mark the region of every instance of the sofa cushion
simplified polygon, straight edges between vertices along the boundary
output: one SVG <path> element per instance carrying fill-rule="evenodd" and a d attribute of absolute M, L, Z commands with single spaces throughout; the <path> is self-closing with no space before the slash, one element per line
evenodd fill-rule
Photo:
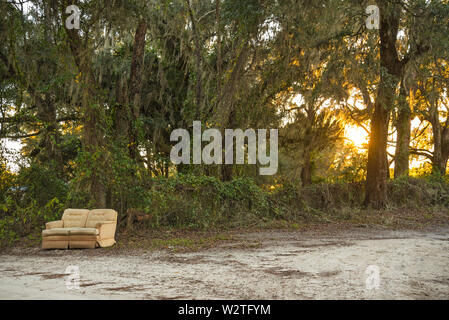
<path fill-rule="evenodd" d="M 98 229 L 94 228 L 68 228 L 70 236 L 71 235 L 98 235 L 99 233 Z"/>
<path fill-rule="evenodd" d="M 67 228 L 54 228 L 52 229 L 46 229 L 42 231 L 42 236 L 46 237 L 47 236 L 54 236 L 59 235 L 57 236 L 64 235 L 66 236 L 69 235 L 69 229 Z"/>
<path fill-rule="evenodd" d="M 89 212 L 86 223 L 86 228 L 95 228 L 98 223 L 112 221 L 116 222 L 117 218 L 117 213 L 115 210 L 109 209 L 94 209 Z"/>
<path fill-rule="evenodd" d="M 64 228 L 78 227 L 80 228 L 85 227 L 86 221 L 89 213 L 89 209 L 66 209 L 64 212 L 62 219 L 64 223 L 63 224 Z"/>
<path fill-rule="evenodd" d="M 61 220 L 57 220 L 59 221 L 54 221 L 48 222 L 44 225 L 46 225 L 46 229 L 59 228 L 63 228 L 63 221 Z"/>

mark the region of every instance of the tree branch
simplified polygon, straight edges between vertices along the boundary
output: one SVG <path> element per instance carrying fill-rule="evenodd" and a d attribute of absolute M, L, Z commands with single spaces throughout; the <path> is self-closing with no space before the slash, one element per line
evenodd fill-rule
<path fill-rule="evenodd" d="M 11 135 L 0 136 L 2 138 L 13 139 L 20 139 L 32 137 L 37 136 L 41 134 L 41 131 L 37 131 L 39 132 L 27 134 L 21 135 L 17 135 L 9 136 Z"/>
<path fill-rule="evenodd" d="M 430 152 L 430 151 L 423 149 L 410 148 L 410 154 L 421 156 L 423 156 L 433 161 L 433 153 Z"/>

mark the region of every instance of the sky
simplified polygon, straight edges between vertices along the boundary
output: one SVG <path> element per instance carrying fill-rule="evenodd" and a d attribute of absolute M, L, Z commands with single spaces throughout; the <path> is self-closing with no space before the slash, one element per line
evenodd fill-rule
<path fill-rule="evenodd" d="M 15 172 L 18 171 L 19 168 L 17 164 L 14 160 L 9 151 L 16 152 L 20 151 L 20 150 L 22 146 L 19 140 L 4 139 L 0 139 L 0 147 L 3 151 L 7 150 L 6 154 L 4 154 L 8 162 L 7 163 L 9 169 Z"/>

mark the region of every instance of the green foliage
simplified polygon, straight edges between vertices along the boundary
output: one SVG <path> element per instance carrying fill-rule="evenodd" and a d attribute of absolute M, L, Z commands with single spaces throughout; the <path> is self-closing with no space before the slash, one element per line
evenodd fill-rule
<path fill-rule="evenodd" d="M 17 176 L 14 183 L 14 187 L 18 189 L 15 195 L 20 194 L 20 197 L 15 197 L 15 200 L 19 206 L 35 202 L 38 207 L 43 207 L 53 199 L 57 198 L 64 202 L 68 191 L 68 185 L 64 180 L 60 178 L 57 172 L 53 169 L 33 162 L 30 166 L 22 169 Z"/>
<path fill-rule="evenodd" d="M 43 206 L 39 206 L 36 201 L 31 201 L 27 206 L 23 207 L 17 206 L 9 197 L 6 202 L 0 206 L 0 246 L 11 244 L 16 240 L 21 237 L 33 234 L 38 234 L 45 227 L 45 223 L 50 221 L 59 220 L 65 207 L 65 204 L 60 202 L 58 198 L 54 198 L 50 200 Z"/>
<path fill-rule="evenodd" d="M 121 197 L 124 208 L 133 208 L 144 213 L 144 217 L 148 217 L 135 225 L 139 228 L 150 228 L 169 227 L 200 230 L 223 229 L 255 225 L 259 226 L 266 223 L 285 222 L 291 225 L 309 221 L 316 222 L 324 222 L 332 219 L 351 218 L 353 212 L 360 212 L 363 199 L 363 182 L 353 183 L 321 183 L 303 187 L 295 183 L 286 181 L 265 189 L 258 186 L 252 179 L 243 177 L 227 182 L 223 182 L 214 177 L 187 174 L 164 178 L 151 178 L 147 186 L 126 179 L 113 181 L 117 184 L 113 196 L 116 200 Z M 70 191 L 65 203 L 56 197 L 51 198 L 43 205 L 39 205 L 37 200 L 31 198 L 27 190 L 12 189 L 0 204 L 0 245 L 7 245 L 24 236 L 40 233 L 46 222 L 60 219 L 64 209 L 68 207 L 85 207 L 83 200 L 87 201 L 87 195 Z M 443 179 L 402 178 L 388 182 L 388 208 L 393 209 L 435 209 L 440 210 L 449 207 L 449 183 Z M 121 188 L 127 190 L 120 193 Z"/>
<path fill-rule="evenodd" d="M 388 186 L 388 195 L 390 203 L 390 206 L 397 207 L 411 208 L 436 207 L 445 208 L 449 207 L 449 183 L 440 177 L 431 176 L 427 179 L 407 178 L 401 178 L 392 180 Z"/>
<path fill-rule="evenodd" d="M 6 161 L 3 160 L 3 158 L 0 158 L 0 204 L 3 200 L 4 201 L 6 193 L 12 185 L 14 177 L 14 176 L 8 169 L 6 165 Z"/>
<path fill-rule="evenodd" d="M 364 182 L 358 182 L 351 183 L 343 182 L 338 182 L 336 183 L 324 183 L 316 184 L 305 187 L 289 183 L 285 183 L 279 188 L 275 189 L 270 198 L 271 204 L 271 208 L 277 218 L 289 221 L 296 221 L 304 219 L 322 220 L 329 216 L 334 216 L 342 212 L 349 210 L 361 210 L 364 197 Z M 449 206 L 449 186 L 448 181 L 410 178 L 400 178 L 388 182 L 387 186 L 388 190 L 387 207 L 390 209 L 428 209 L 433 208 L 437 210 L 443 210 Z"/>
<path fill-rule="evenodd" d="M 0 246 L 7 244 L 12 242 L 20 237 L 40 232 L 46 222 L 56 220 L 60 218 L 65 207 L 65 203 L 68 190 L 68 186 L 64 180 L 60 179 L 55 171 L 49 168 L 33 163 L 28 167 L 22 168 L 19 173 L 14 175 L 8 171 L 4 167 L 0 173 L 0 177 L 2 181 L 0 197 Z"/>
<path fill-rule="evenodd" d="M 228 182 L 222 182 L 214 177 L 187 175 L 180 175 L 176 177 L 154 179 L 152 190 L 150 194 L 151 201 L 150 206 L 144 209 L 153 216 L 153 226 L 169 226 L 206 229 L 207 228 L 233 226 L 257 220 L 268 215 L 268 201 L 267 196 L 250 178 L 238 178 Z"/>
<path fill-rule="evenodd" d="M 344 144 L 336 153 L 334 161 L 330 167 L 326 172 L 326 182 L 359 182 L 364 181 L 366 176 L 367 158 L 367 151 L 358 150 L 356 146 Z"/>
<path fill-rule="evenodd" d="M 134 160 L 130 158 L 127 152 L 123 152 L 119 146 L 113 146 L 110 148 L 114 151 L 111 153 L 110 170 L 107 175 L 110 179 L 106 182 L 110 190 L 113 206 L 117 208 L 119 212 L 124 212 L 128 208 L 144 208 L 148 203 L 148 199 L 147 195 L 149 188 L 149 183 L 150 177 L 147 171 L 137 164 Z"/>
<path fill-rule="evenodd" d="M 220 1 L 125 1 L 88 0 L 79 2 L 83 14 L 82 31 L 68 31 L 61 23 L 61 11 L 57 1 L 31 1 L 28 11 L 10 1 L 0 1 L 0 75 L 0 112 L 2 116 L 0 138 L 12 137 L 24 146 L 20 153 L 26 165 L 16 173 L 9 172 L 4 160 L 0 158 L 0 240 L 11 240 L 40 230 L 46 221 L 59 218 L 66 207 L 91 208 L 105 205 L 119 211 L 119 232 L 126 213 L 131 210 L 144 213 L 142 228 L 169 227 L 203 229 L 253 225 L 271 221 L 288 221 L 296 225 L 304 219 L 322 219 L 333 214 L 360 210 L 367 165 L 366 147 L 342 143 L 343 130 L 348 123 L 367 126 L 379 99 L 379 81 L 388 87 L 400 81 L 416 96 L 394 98 L 388 106 L 392 111 L 390 125 L 397 126 L 395 113 L 409 102 L 425 127 L 413 129 L 411 148 L 416 154 L 436 162 L 438 149 L 442 155 L 448 153 L 446 101 L 449 75 L 448 64 L 448 1 L 407 1 L 407 6 L 391 5 L 400 17 L 401 37 L 395 39 L 399 57 L 411 58 L 402 79 L 393 79 L 381 65 L 379 50 L 379 32 L 365 30 L 365 2 L 335 0 L 301 1 L 224 0 Z M 260 177 L 252 165 L 234 166 L 224 173 L 218 165 L 174 165 L 170 163 L 170 133 L 176 128 L 191 129 L 192 120 L 201 120 L 205 128 L 280 128 L 279 170 L 276 176 Z M 448 181 L 426 165 L 419 169 L 413 168 L 410 174 L 424 179 L 399 179 L 388 183 L 388 207 L 393 208 L 448 207 Z M 146 25 L 144 37 L 136 37 L 138 26 Z M 442 138 L 434 136 L 439 130 Z"/>
<path fill-rule="evenodd" d="M 245 1 L 235 0 L 227 0 L 223 2 L 223 17 L 225 21 L 229 24 L 235 23 L 243 30 L 241 31 L 250 32 L 256 30 L 259 22 L 260 24 L 260 19 L 263 9 L 261 1 L 257 0 L 249 0 Z"/>
<path fill-rule="evenodd" d="M 347 208 L 360 208 L 363 194 L 363 183 L 321 183 L 303 187 L 297 184 L 289 183 L 284 183 L 282 186 L 274 191 L 271 197 L 272 201 L 272 208 L 277 218 L 289 221 L 295 221 L 314 218 L 320 219 L 320 216 L 324 216 L 337 211 Z"/>

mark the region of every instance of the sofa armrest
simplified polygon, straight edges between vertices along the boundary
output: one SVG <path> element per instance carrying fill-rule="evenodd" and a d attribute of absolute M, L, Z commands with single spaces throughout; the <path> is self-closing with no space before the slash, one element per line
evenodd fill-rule
<path fill-rule="evenodd" d="M 53 221 L 46 223 L 46 229 L 61 228 L 63 228 L 63 221 L 61 220 L 56 220 L 58 221 Z"/>
<path fill-rule="evenodd" d="M 115 234 L 116 226 L 116 222 L 114 221 L 107 221 L 103 222 L 97 223 L 96 228 L 98 229 L 99 233 L 100 239 L 113 239 Z"/>

